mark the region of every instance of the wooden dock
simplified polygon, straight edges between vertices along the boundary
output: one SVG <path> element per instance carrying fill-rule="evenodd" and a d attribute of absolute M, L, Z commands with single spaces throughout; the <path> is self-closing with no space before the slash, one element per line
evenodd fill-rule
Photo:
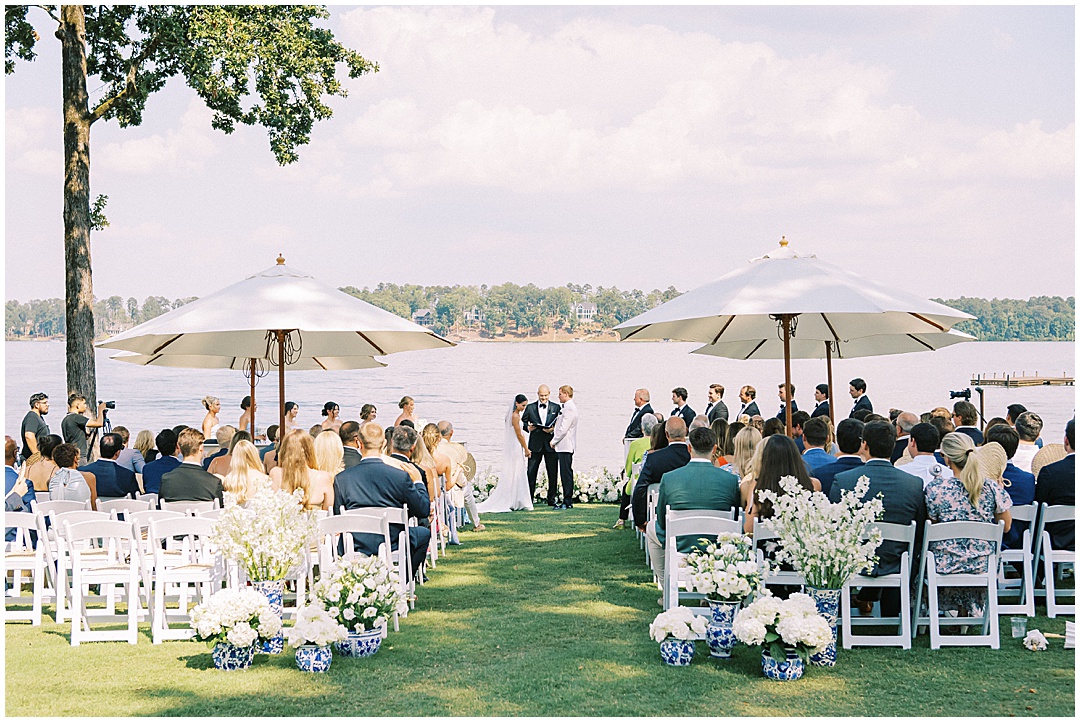
<path fill-rule="evenodd" d="M 1074 386 L 1074 378 L 1064 374 L 1060 377 L 1041 377 L 1037 371 L 1031 376 L 1024 372 L 1018 374 L 1014 373 L 1010 374 L 994 374 L 990 376 L 973 376 L 970 382 L 972 386 L 1015 388 L 1038 386 Z"/>

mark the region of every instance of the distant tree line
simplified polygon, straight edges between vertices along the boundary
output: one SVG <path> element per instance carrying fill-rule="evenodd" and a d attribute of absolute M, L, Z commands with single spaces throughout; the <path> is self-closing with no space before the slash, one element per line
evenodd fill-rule
<path fill-rule="evenodd" d="M 961 297 L 957 299 L 931 299 L 978 317 L 973 321 L 966 321 L 956 325 L 956 329 L 972 334 L 982 341 L 1075 341 L 1075 297 L 1038 296 L 1027 299 L 990 299 Z"/>
<path fill-rule="evenodd" d="M 196 300 L 196 297 L 179 298 L 172 301 L 162 296 L 149 296 L 140 304 L 133 296 L 125 300 L 120 296 L 112 296 L 105 299 L 95 299 L 93 306 L 96 336 L 104 334 L 115 334 Z M 65 305 L 63 299 L 52 298 L 21 303 L 17 300 L 8 300 L 5 304 L 5 338 L 10 339 L 62 336 L 66 333 L 65 318 Z"/>

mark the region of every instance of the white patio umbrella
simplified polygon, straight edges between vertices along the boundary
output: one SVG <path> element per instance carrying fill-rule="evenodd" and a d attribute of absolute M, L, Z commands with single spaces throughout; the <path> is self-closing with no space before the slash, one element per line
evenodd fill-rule
<path fill-rule="evenodd" d="M 965 313 L 863 277 L 809 255 L 799 256 L 781 239 L 779 250 L 751 261 L 715 281 L 688 292 L 615 327 L 622 340 L 648 340 L 673 339 L 713 345 L 722 342 L 758 342 L 776 338 L 784 345 L 785 381 L 790 386 L 791 339 L 836 344 L 868 336 L 943 333 L 960 321 L 974 318 Z M 791 432 L 790 403 L 787 407 L 787 431 Z"/>
<path fill-rule="evenodd" d="M 120 352 L 109 359 L 141 366 L 212 369 L 224 369 L 249 371 L 251 359 L 232 356 L 188 356 L 159 354 L 151 356 L 129 352 Z M 368 355 L 357 357 L 303 357 L 297 363 L 289 365 L 289 370 L 297 371 L 318 370 L 330 370 L 334 371 L 360 369 L 384 368 L 388 365 Z M 257 371 L 266 371 L 266 365 L 264 360 L 257 359 Z"/>
<path fill-rule="evenodd" d="M 311 275 L 288 266 L 280 255 L 275 266 L 96 344 L 100 348 L 119 349 L 146 357 L 145 365 L 191 365 L 197 368 L 231 368 L 242 358 L 250 371 L 253 401 L 255 376 L 260 364 L 278 366 L 280 423 L 284 429 L 284 374 L 286 368 L 361 368 L 381 364 L 371 357 L 399 352 L 448 347 L 454 343 L 416 324 L 315 280 Z M 206 360 L 206 357 L 222 357 L 226 360 Z M 162 362 L 165 356 L 176 358 Z"/>

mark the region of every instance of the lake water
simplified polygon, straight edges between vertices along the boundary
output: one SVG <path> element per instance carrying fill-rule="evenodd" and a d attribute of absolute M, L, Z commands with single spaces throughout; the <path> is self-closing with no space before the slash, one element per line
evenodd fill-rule
<path fill-rule="evenodd" d="M 738 409 L 737 389 L 746 384 L 756 387 L 762 414 L 775 414 L 778 408 L 777 385 L 783 381 L 782 361 L 739 361 L 691 355 L 694 344 L 679 343 L 463 343 L 454 348 L 396 354 L 386 358 L 387 368 L 341 372 L 304 371 L 286 374 L 287 399 L 300 404 L 299 423 L 305 427 L 321 422 L 320 409 L 328 399 L 340 404 L 343 419 L 357 419 L 362 403 L 375 403 L 381 424 L 392 422 L 398 414 L 397 401 L 405 394 L 415 397 L 417 417 L 431 421 L 450 419 L 456 427 L 455 440 L 466 441 L 481 468 L 499 469 L 503 416 L 518 392 L 534 400 L 538 384 L 549 384 L 554 399 L 558 385 L 573 385 L 580 418 L 575 468 L 620 467 L 622 455 L 621 437 L 633 409 L 633 393 L 638 386 L 650 389 L 655 410 L 670 414 L 670 389 L 681 385 L 690 391 L 690 407 L 703 412 L 708 385 L 719 382 L 727 388 L 724 399 L 733 412 Z M 834 361 L 837 417 L 845 418 L 851 407 L 846 382 L 856 376 L 864 378 L 876 410 L 886 412 L 892 406 L 919 412 L 951 404 L 948 391 L 966 388 L 973 374 L 1013 373 L 1074 376 L 1074 343 L 964 343 L 935 352 Z M 109 418 L 134 432 L 181 424 L 200 425 L 204 412 L 199 399 L 208 394 L 222 398 L 222 422 L 235 424 L 240 416 L 239 402 L 248 392 L 248 382 L 240 372 L 137 367 L 108 359 L 113 352 L 99 351 L 97 358 L 99 397 L 118 404 Z M 15 437 L 30 394 L 43 390 L 53 403 L 47 422 L 57 432 L 65 410 L 64 342 L 6 342 L 5 433 Z M 986 388 L 986 417 L 1004 416 L 1007 405 L 1020 402 L 1043 417 L 1045 440 L 1058 442 L 1076 406 L 1073 387 L 1038 387 L 1021 389 Z M 813 386 L 826 381 L 825 361 L 799 360 L 791 362 L 797 402 L 808 411 L 813 408 Z M 277 380 L 275 375 L 261 379 L 257 389 L 259 429 L 277 421 Z"/>

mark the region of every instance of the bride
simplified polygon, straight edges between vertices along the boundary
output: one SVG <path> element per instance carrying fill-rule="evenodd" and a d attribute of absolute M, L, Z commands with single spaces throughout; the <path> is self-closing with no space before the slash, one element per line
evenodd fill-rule
<path fill-rule="evenodd" d="M 478 511 L 482 513 L 503 512 L 515 510 L 533 510 L 533 505 L 530 496 L 525 460 L 530 454 L 522 428 L 520 417 L 528 401 L 526 396 L 518 394 L 506 415 L 504 423 L 503 453 L 500 480 L 487 500 L 478 505 Z"/>

